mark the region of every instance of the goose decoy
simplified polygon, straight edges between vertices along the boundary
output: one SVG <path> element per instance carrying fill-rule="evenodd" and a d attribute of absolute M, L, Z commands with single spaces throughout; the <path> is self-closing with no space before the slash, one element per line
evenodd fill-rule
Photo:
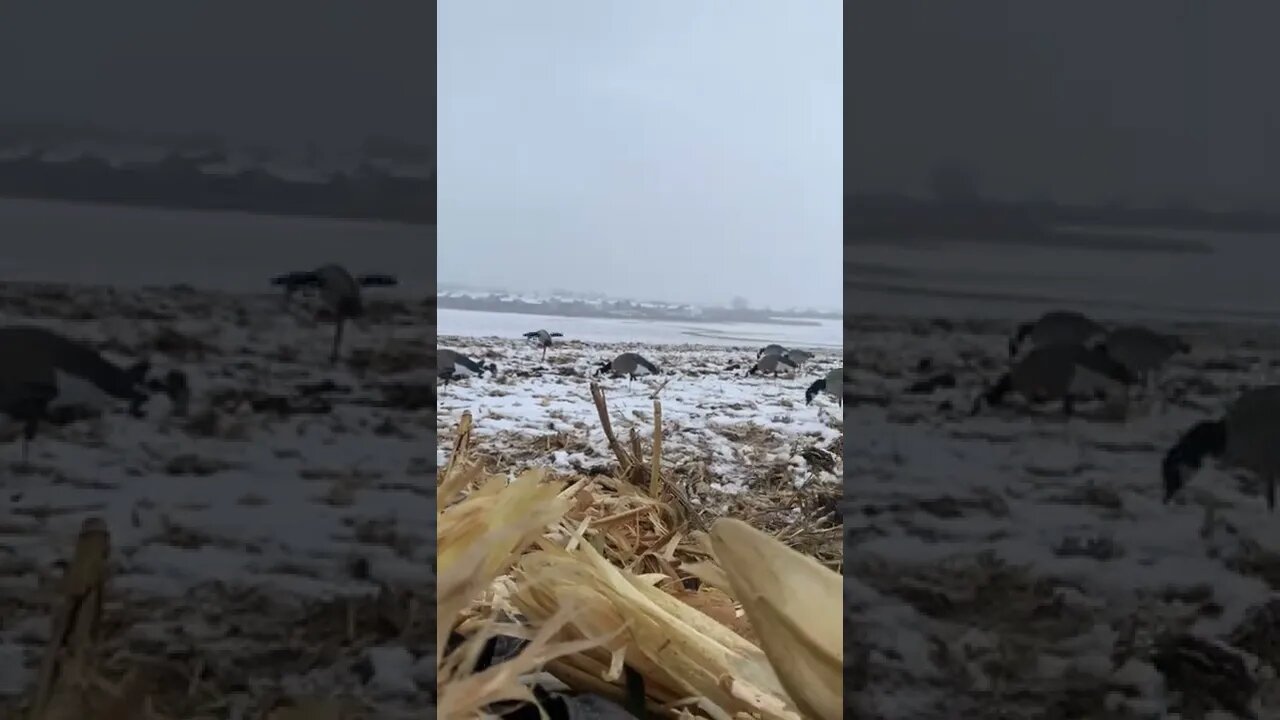
<path fill-rule="evenodd" d="M 771 344 L 759 349 L 757 353 L 757 359 L 767 355 L 779 355 L 787 353 L 787 348 L 778 344 Z"/>
<path fill-rule="evenodd" d="M 1221 419 L 1197 423 L 1187 430 L 1165 455 L 1162 465 L 1165 504 L 1169 502 L 1201 466 L 1206 457 L 1217 458 L 1227 465 L 1253 473 L 1264 482 L 1265 498 L 1269 509 L 1274 511 L 1276 478 L 1280 471 L 1280 400 L 1280 385 L 1270 385 L 1247 390 L 1235 400 Z"/>
<path fill-rule="evenodd" d="M 189 399 L 189 390 L 185 375 L 176 370 L 170 372 L 164 381 L 148 380 L 149 363 L 143 361 L 126 368 L 119 367 L 85 344 L 43 328 L 32 326 L 8 326 L 0 329 L 0 411 L 24 425 L 22 453 L 23 462 L 27 462 L 29 442 L 35 438 L 40 420 L 49 420 L 51 411 L 62 408 L 86 408 L 98 410 L 116 401 L 128 402 L 129 415 L 142 418 L 142 406 L 149 398 L 147 390 L 162 392 L 170 397 L 176 414 L 184 413 Z"/>
<path fill-rule="evenodd" d="M 1145 385 L 1148 392 L 1153 392 L 1158 382 L 1158 371 L 1176 354 L 1190 352 L 1190 346 L 1186 341 L 1175 335 L 1161 333 L 1141 326 L 1122 326 L 1108 333 L 1102 341 L 1108 355 L 1126 367 L 1137 380 Z"/>
<path fill-rule="evenodd" d="M 824 392 L 834 397 L 841 407 L 843 403 L 844 369 L 842 367 L 831 370 L 823 377 L 815 381 L 806 389 L 805 396 L 806 405 L 811 404 L 813 400 L 819 393 Z"/>
<path fill-rule="evenodd" d="M 789 370 L 794 371 L 799 366 L 784 354 L 769 354 L 759 358 L 754 365 L 747 371 L 746 376 L 769 373 L 776 377 L 779 372 Z"/>
<path fill-rule="evenodd" d="M 1015 357 L 1021 344 L 1028 340 L 1034 348 L 1052 345 L 1082 345 L 1106 331 L 1102 325 L 1081 313 L 1074 311 L 1059 310 L 1047 312 L 1036 320 L 1019 326 L 1009 342 L 1009 354 L 1010 360 Z"/>
<path fill-rule="evenodd" d="M 786 357 L 796 364 L 797 367 L 802 368 L 809 360 L 813 358 L 813 354 L 807 351 L 798 349 L 790 349 L 785 354 Z"/>
<path fill-rule="evenodd" d="M 342 266 L 330 262 L 313 271 L 290 272 L 273 278 L 270 283 L 284 287 L 284 302 L 286 307 L 294 292 L 303 288 L 318 288 L 322 304 L 335 321 L 335 327 L 330 362 L 334 363 L 338 359 L 345 321 L 362 317 L 364 310 L 361 287 L 386 287 L 399 284 L 394 276 L 383 274 L 372 274 L 355 277 Z"/>
<path fill-rule="evenodd" d="M 481 376 L 486 372 L 496 375 L 498 368 L 493 362 L 486 365 L 475 361 L 463 354 L 450 349 L 439 349 L 436 358 L 436 372 L 438 379 L 446 384 L 451 381 L 460 377 Z"/>
<path fill-rule="evenodd" d="M 654 374 L 660 374 L 661 370 L 654 364 L 636 352 L 623 352 L 613 359 L 602 363 L 593 374 L 597 376 L 603 373 L 607 373 L 617 376 L 628 376 L 629 385 L 636 377 Z"/>
<path fill-rule="evenodd" d="M 546 353 L 553 343 L 553 338 L 562 337 L 562 333 L 556 332 L 549 332 L 544 329 L 528 332 L 523 335 L 526 339 L 532 341 L 536 339 L 538 344 L 542 349 L 542 360 L 545 360 Z"/>
<path fill-rule="evenodd" d="M 990 388 L 975 401 L 971 414 L 977 415 L 983 404 L 1000 405 L 1007 394 L 1012 390 L 1031 403 L 1062 400 L 1064 415 L 1072 415 L 1074 401 L 1080 399 L 1127 398 L 1126 389 L 1133 381 L 1133 377 L 1124 366 L 1107 356 L 1103 348 L 1060 344 L 1037 347 L 1020 360 Z"/>

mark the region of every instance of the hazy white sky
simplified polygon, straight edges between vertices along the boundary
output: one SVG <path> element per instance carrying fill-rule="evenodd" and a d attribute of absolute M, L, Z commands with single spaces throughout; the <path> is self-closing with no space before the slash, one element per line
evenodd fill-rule
<path fill-rule="evenodd" d="M 432 134 L 434 86 L 422 70 L 430 61 L 431 46 L 421 38 L 434 32 L 434 4 L 417 0 L 269 0 L 219 0 L 215 2 L 176 2 L 172 0 L 131 0 L 127 3 L 45 0 L 0 4 L 0 122 L 60 122 L 75 126 L 98 125 L 125 131 L 222 134 L 234 140 L 292 145 L 308 140 L 341 147 L 355 145 L 370 133 L 388 133 L 413 142 L 428 142 Z"/>
<path fill-rule="evenodd" d="M 644 0 L 440 0 L 438 18 L 438 256 L 440 281 L 536 290 L 557 287 L 655 299 L 725 303 L 738 294 L 760 305 L 841 307 L 842 290 L 842 3 L 838 0 Z"/>

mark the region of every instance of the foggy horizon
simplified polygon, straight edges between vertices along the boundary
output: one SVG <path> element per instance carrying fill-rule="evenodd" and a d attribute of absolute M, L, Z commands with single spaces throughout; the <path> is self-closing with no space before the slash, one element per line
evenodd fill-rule
<path fill-rule="evenodd" d="M 737 295 L 758 306 L 831 308 L 842 306 L 843 96 L 842 5 L 831 0 L 779 9 L 776 3 L 754 0 L 731 7 L 666 1 L 647 4 L 488 1 L 442 3 L 439 10 L 438 271 L 442 283 L 505 287 L 524 292 L 553 288 L 673 302 L 726 305 Z"/>
<path fill-rule="evenodd" d="M 992 0 L 945 4 L 908 0 L 871 0 L 858 4 L 848 37 L 857 111 L 850 120 L 851 157 L 858 159 L 845 171 L 849 193 L 881 191 L 926 194 L 932 168 L 952 164 L 970 169 L 981 194 L 1012 199 L 1052 198 L 1064 202 L 1121 202 L 1144 206 L 1185 200 L 1202 207 L 1280 209 L 1280 97 L 1262 90 L 1280 53 L 1265 37 L 1280 19 L 1280 6 L 1257 4 L 1211 4 L 1200 1 L 1047 4 Z"/>
<path fill-rule="evenodd" d="M 135 0 L 127 13 L 110 4 L 52 2 L 11 4 L 0 10 L 0 83 L 5 89 L 5 104 L 0 107 L 0 125 L 23 123 L 90 125 L 123 132 L 223 135 L 230 142 L 276 146 L 314 142 L 327 149 L 381 134 L 428 146 L 434 142 L 434 78 L 430 72 L 430 46 L 420 38 L 435 31 L 434 5 L 410 0 L 387 0 L 373 5 L 336 0 L 284 0 L 265 4 L 236 0 L 198 4 Z"/>
<path fill-rule="evenodd" d="M 842 303 L 827 305 L 796 305 L 759 302 L 747 296 L 737 296 L 718 299 L 698 300 L 676 297 L 662 298 L 640 295 L 621 294 L 604 289 L 581 288 L 577 289 L 558 287 L 540 287 L 532 286 L 524 287 L 495 284 L 446 282 L 437 284 L 437 293 L 466 292 L 483 292 L 546 297 L 562 293 L 567 293 L 580 297 L 597 297 L 612 300 L 624 300 L 636 302 L 657 302 L 700 307 L 730 307 L 738 299 L 746 301 L 749 308 L 777 310 L 809 309 L 824 312 L 837 312 L 842 310 Z"/>

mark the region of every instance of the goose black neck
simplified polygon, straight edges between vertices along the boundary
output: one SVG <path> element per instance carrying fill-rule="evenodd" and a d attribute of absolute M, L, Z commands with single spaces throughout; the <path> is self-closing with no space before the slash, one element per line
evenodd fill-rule
<path fill-rule="evenodd" d="M 805 392 L 806 404 L 810 404 L 814 398 L 825 388 L 826 383 L 826 379 L 822 378 L 812 383 Z"/>
<path fill-rule="evenodd" d="M 977 415 L 984 401 L 987 405 L 997 406 L 1001 404 L 1005 395 L 1012 389 L 1012 379 L 1011 375 L 1006 373 L 989 389 L 978 398 L 975 402 L 971 414 Z"/>
<path fill-rule="evenodd" d="M 1222 420 L 1201 422 L 1186 431 L 1166 454 L 1162 464 L 1162 470 L 1166 502 L 1182 488 L 1186 474 L 1199 469 L 1206 457 L 1221 457 L 1226 449 L 1227 438 L 1226 425 Z"/>
<path fill-rule="evenodd" d="M 1019 325 L 1014 335 L 1010 340 L 1009 347 L 1009 355 L 1011 358 L 1015 356 L 1020 345 L 1031 332 L 1034 327 L 1032 323 L 1024 323 Z"/>

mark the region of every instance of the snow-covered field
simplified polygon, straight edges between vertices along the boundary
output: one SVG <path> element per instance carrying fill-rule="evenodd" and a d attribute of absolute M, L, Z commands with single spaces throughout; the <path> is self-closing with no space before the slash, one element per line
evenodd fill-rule
<path fill-rule="evenodd" d="M 853 629 L 845 643 L 858 663 L 845 688 L 868 702 L 870 717 L 931 719 L 990 718 L 1111 718 L 1238 717 L 1200 714 L 1200 709 L 1257 703 L 1258 717 L 1280 717 L 1274 678 L 1280 663 L 1280 603 L 1271 599 L 1280 579 L 1280 521 L 1266 509 L 1255 482 L 1206 466 L 1176 502 L 1162 505 L 1160 459 L 1181 432 L 1199 420 L 1215 418 L 1242 388 L 1273 382 L 1280 364 L 1280 334 L 1265 329 L 1202 325 L 1173 328 L 1191 339 L 1193 352 L 1177 359 L 1164 380 L 1168 407 L 1138 405 L 1126 422 L 1085 413 L 1065 424 L 1055 405 L 1031 415 L 1013 408 L 967 417 L 972 400 L 1006 365 L 1009 323 L 882 319 L 849 320 L 854 346 L 847 359 L 857 398 L 846 406 L 845 490 L 846 598 Z M 905 392 L 910 383 L 938 374 L 951 374 L 958 385 L 919 395 Z M 1210 517 L 1204 509 L 1210 498 L 1219 507 Z"/>
<path fill-rule="evenodd" d="M 23 468 L 13 428 L 6 426 L 0 457 L 0 716 L 7 716 L 18 690 L 29 686 L 48 635 L 53 583 L 85 517 L 102 517 L 112 534 L 112 573 L 105 612 L 111 648 L 121 665 L 160 663 L 162 685 L 193 689 L 188 701 L 219 717 L 272 694 L 348 693 L 380 703 L 379 717 L 395 717 L 396 707 L 422 712 L 434 687 L 428 628 L 403 628 L 385 618 L 406 593 L 426 597 L 434 586 L 434 497 L 430 480 L 429 305 L 370 293 L 366 327 L 348 329 L 343 362 L 331 367 L 327 361 L 332 324 L 317 323 L 305 299 L 287 313 L 276 295 L 239 295 L 189 290 L 120 290 L 10 284 L 0 286 L 0 323 L 36 323 L 95 343 L 120 363 L 149 356 L 157 372 L 180 367 L 189 376 L 194 397 L 187 417 L 174 417 L 165 398 L 152 398 L 145 420 L 116 415 L 56 427 L 45 425 L 32 446 L 32 466 Z"/>
<path fill-rule="evenodd" d="M 648 444 L 653 432 L 654 394 L 661 401 L 664 464 L 685 483 L 685 491 L 709 512 L 733 512 L 736 503 L 757 499 L 781 486 L 804 496 L 814 507 L 777 507 L 780 522 L 828 503 L 830 513 L 839 494 L 841 415 L 834 398 L 823 395 L 807 406 L 804 389 L 840 362 L 838 326 L 689 325 L 440 311 L 438 344 L 498 365 L 498 376 L 464 379 L 440 387 L 437 423 L 441 463 L 447 457 L 461 413 L 471 411 L 480 448 L 516 467 L 530 465 L 552 466 L 566 472 L 605 471 L 613 461 L 590 392 L 590 381 L 598 379 L 605 393 L 614 431 L 625 441 L 633 429 Z M 813 350 L 817 355 L 794 377 L 745 377 L 759 346 L 775 341 Z M 663 369 L 662 375 L 629 380 L 592 376 L 598 365 L 627 350 L 640 353 Z M 541 350 L 526 343 L 520 334 L 540 326 L 566 335 L 541 360 Z"/>

